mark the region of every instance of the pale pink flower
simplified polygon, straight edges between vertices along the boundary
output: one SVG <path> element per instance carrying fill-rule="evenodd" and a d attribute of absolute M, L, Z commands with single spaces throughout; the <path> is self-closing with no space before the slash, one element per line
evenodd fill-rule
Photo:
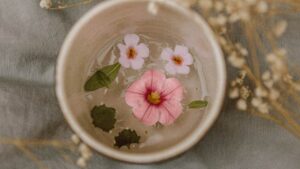
<path fill-rule="evenodd" d="M 177 74 L 175 73 L 182 74 L 188 74 L 190 71 L 190 69 L 188 65 L 191 65 L 193 62 L 193 58 L 191 54 L 189 52 L 188 48 L 184 46 L 176 45 L 174 52 L 171 48 L 166 48 L 162 51 L 161 56 L 161 58 L 168 61 L 168 62 L 165 67 L 165 69 L 168 73 L 173 74 Z"/>
<path fill-rule="evenodd" d="M 182 112 L 183 107 L 182 106 L 181 101 L 183 98 L 183 88 L 180 83 L 176 78 L 168 78 L 162 73 L 155 70 L 151 70 L 144 73 L 141 78 L 134 82 L 126 91 L 125 100 L 128 105 L 132 107 L 133 112 L 134 116 L 140 120 L 143 123 L 147 125 L 153 125 L 159 122 L 162 124 L 167 125 L 172 124 L 179 116 Z"/>
<path fill-rule="evenodd" d="M 149 49 L 145 44 L 141 43 L 139 44 L 140 39 L 138 35 L 134 34 L 126 34 L 124 38 L 125 45 L 123 44 L 118 44 L 118 47 L 120 51 L 120 55 L 119 62 L 123 67 L 128 68 L 130 67 L 136 70 L 141 69 L 144 63 L 144 58 L 148 57 L 149 55 Z"/>

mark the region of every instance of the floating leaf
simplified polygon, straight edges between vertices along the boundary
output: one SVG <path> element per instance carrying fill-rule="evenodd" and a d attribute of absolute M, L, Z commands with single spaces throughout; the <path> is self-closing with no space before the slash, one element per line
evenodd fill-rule
<path fill-rule="evenodd" d="M 121 66 L 119 63 L 114 63 L 116 64 L 106 66 L 99 70 L 88 79 L 84 86 L 85 91 L 93 91 L 100 88 L 107 87 L 114 81 L 117 76 Z"/>
<path fill-rule="evenodd" d="M 141 136 L 138 136 L 135 130 L 125 129 L 121 131 L 118 136 L 115 137 L 115 146 L 118 146 L 116 147 L 121 148 L 123 146 L 128 146 L 126 147 L 130 148 L 130 145 L 134 143 L 139 143 L 140 137 Z"/>
<path fill-rule="evenodd" d="M 207 106 L 208 105 L 208 101 L 202 100 L 197 100 L 193 101 L 190 103 L 188 105 L 189 108 L 194 109 L 199 108 L 203 108 Z"/>
<path fill-rule="evenodd" d="M 93 118 L 93 123 L 95 126 L 96 127 L 101 128 L 103 131 L 108 132 L 115 127 L 114 126 L 114 125 L 116 121 L 115 117 L 116 111 L 114 108 L 110 107 L 106 107 L 106 105 L 102 105 L 100 106 L 96 106 L 92 109 L 91 114 L 92 120 Z"/>

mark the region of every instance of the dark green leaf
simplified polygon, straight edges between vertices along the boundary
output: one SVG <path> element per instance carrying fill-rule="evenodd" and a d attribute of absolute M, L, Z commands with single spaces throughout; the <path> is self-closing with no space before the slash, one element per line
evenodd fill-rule
<path fill-rule="evenodd" d="M 96 106 L 92 109 L 91 114 L 92 120 L 93 118 L 93 123 L 95 126 L 96 127 L 101 128 L 103 131 L 108 132 L 112 129 L 113 129 L 116 121 L 115 117 L 116 111 L 114 108 L 110 107 L 106 107 L 106 105 L 102 105 L 100 106 Z"/>
<path fill-rule="evenodd" d="M 117 76 L 121 66 L 119 63 L 114 63 L 116 64 L 106 66 L 99 70 L 88 79 L 84 86 L 85 91 L 93 91 L 100 88 L 107 87 L 114 81 Z"/>
<path fill-rule="evenodd" d="M 126 147 L 130 148 L 130 145 L 134 143 L 139 143 L 140 139 L 140 136 L 138 136 L 135 130 L 125 129 L 121 131 L 118 136 L 115 137 L 115 146 L 118 146 L 116 147 L 121 148 L 123 146 L 128 146 Z"/>
<path fill-rule="evenodd" d="M 196 101 L 192 101 L 192 102 L 188 104 L 188 107 L 192 109 L 201 108 L 203 108 L 207 106 L 208 104 L 208 102 L 204 100 L 194 100 Z"/>

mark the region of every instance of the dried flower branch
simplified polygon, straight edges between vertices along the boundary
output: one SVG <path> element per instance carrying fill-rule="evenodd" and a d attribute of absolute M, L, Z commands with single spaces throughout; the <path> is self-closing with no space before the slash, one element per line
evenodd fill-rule
<path fill-rule="evenodd" d="M 73 163 L 70 153 L 74 153 L 77 149 L 80 154 L 80 156 L 78 159 L 76 164 L 80 167 L 82 168 L 86 167 L 87 163 L 88 160 L 92 157 L 92 153 L 88 146 L 86 144 L 82 143 L 81 142 L 78 136 L 74 134 L 72 136 L 70 140 L 53 140 L 31 139 L 16 139 L 0 138 L 0 144 L 5 145 L 10 145 L 14 146 L 20 150 L 21 151 L 41 169 L 47 169 L 47 167 L 37 156 L 31 149 L 32 148 L 43 147 L 49 147 L 55 149 L 59 154 L 66 162 Z M 78 148 L 75 147 L 78 146 Z"/>
<path fill-rule="evenodd" d="M 292 72 L 287 63 L 287 51 L 279 46 L 277 42 L 286 30 L 288 25 L 286 21 L 281 20 L 273 24 L 268 22 L 284 11 L 285 14 L 292 13 L 300 11 L 300 2 L 295 0 L 198 0 L 197 6 L 212 27 L 223 49 L 229 64 L 241 72 L 236 79 L 232 80 L 230 85 L 229 98 L 235 100 L 237 105 L 237 109 L 248 112 L 252 114 L 274 122 L 290 131 L 300 138 L 300 133 L 299 112 L 295 112 L 285 100 L 291 99 L 300 106 L 299 83 L 293 80 Z M 245 35 L 246 43 L 242 44 L 234 41 L 234 31 L 242 31 L 241 37 Z M 265 56 L 263 60 L 261 56 Z"/>

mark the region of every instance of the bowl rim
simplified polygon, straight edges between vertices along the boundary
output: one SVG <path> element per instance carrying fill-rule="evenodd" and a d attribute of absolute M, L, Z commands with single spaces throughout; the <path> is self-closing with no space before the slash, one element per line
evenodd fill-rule
<path fill-rule="evenodd" d="M 216 40 L 212 31 L 204 19 L 199 15 L 173 1 L 157 0 L 111 0 L 102 2 L 94 7 L 80 18 L 68 34 L 63 43 L 57 60 L 55 78 L 55 89 L 58 102 L 62 112 L 67 122 L 71 128 L 80 138 L 80 139 L 90 147 L 100 153 L 108 157 L 125 162 L 141 164 L 142 163 L 150 163 L 163 161 L 174 157 L 186 151 L 196 144 L 205 135 L 217 118 L 221 110 L 221 109 L 225 95 L 226 85 L 226 70 L 225 61 L 219 45 Z M 196 129 L 185 139 L 180 142 L 176 145 L 160 151 L 149 153 L 133 153 L 117 150 L 110 147 L 99 142 L 87 133 L 76 121 L 67 103 L 67 98 L 64 91 L 64 79 L 62 75 L 64 74 L 64 67 L 70 47 L 76 36 L 84 25 L 98 13 L 113 6 L 128 2 L 142 2 L 140 1 L 150 2 L 152 1 L 161 3 L 177 11 L 194 19 L 195 23 L 202 27 L 206 37 L 211 44 L 214 52 L 219 59 L 216 60 L 218 68 L 218 74 L 220 74 L 220 82 L 219 86 L 221 92 L 217 94 L 215 101 L 217 101 L 209 112 L 207 119 L 203 121 L 202 127 Z"/>

